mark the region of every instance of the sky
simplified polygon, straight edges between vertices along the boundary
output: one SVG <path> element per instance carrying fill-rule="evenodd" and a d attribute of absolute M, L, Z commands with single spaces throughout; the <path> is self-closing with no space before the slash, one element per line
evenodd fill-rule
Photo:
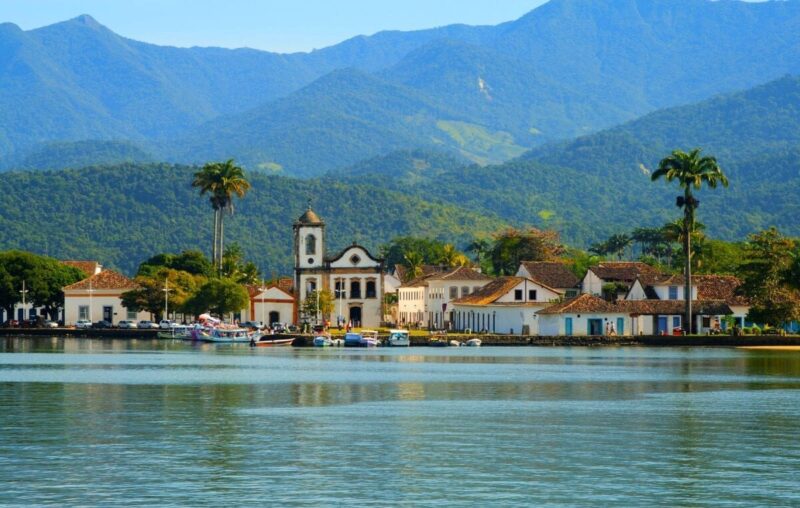
<path fill-rule="evenodd" d="M 0 22 L 12 22 L 27 30 L 70 19 L 82 14 L 88 14 L 113 31 L 128 38 L 161 45 L 194 46 L 246 47 L 281 52 L 308 51 L 329 46 L 357 35 L 369 35 L 382 30 L 413 30 L 458 23 L 477 25 L 491 25 L 517 19 L 547 0 L 257 0 L 0 0 Z"/>

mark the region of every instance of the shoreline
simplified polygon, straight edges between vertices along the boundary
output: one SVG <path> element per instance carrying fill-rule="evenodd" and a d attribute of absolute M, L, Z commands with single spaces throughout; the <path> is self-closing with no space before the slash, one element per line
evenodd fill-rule
<path fill-rule="evenodd" d="M 483 347 L 735 347 L 753 349 L 800 350 L 800 336 L 759 335 L 735 336 L 719 335 L 715 336 L 539 336 L 460 334 L 450 334 L 446 336 L 448 341 L 454 340 L 462 343 L 470 339 L 479 338 Z M 118 329 L 93 329 L 33 328 L 29 329 L 9 328 L 0 328 L 0 337 L 9 338 L 61 337 L 68 338 L 88 338 L 100 340 L 170 340 L 157 338 L 158 330 Z M 296 337 L 294 347 L 311 347 L 312 336 L 308 335 L 287 334 L 286 337 Z M 430 336 L 411 336 L 411 346 L 428 346 Z"/>

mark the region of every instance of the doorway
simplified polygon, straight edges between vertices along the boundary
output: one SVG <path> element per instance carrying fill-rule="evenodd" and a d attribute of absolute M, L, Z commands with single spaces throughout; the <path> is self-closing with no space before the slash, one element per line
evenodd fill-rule
<path fill-rule="evenodd" d="M 595 336 L 599 336 L 603 335 L 603 319 L 588 319 L 588 327 L 589 335 Z"/>
<path fill-rule="evenodd" d="M 113 307 L 109 306 L 104 306 L 103 309 L 103 320 L 110 322 L 113 322 Z"/>
<path fill-rule="evenodd" d="M 661 316 L 657 318 L 657 327 L 658 335 L 665 335 L 667 334 L 668 326 L 668 318 L 665 316 Z"/>
<path fill-rule="evenodd" d="M 572 336 L 573 332 L 573 321 L 571 317 L 567 317 L 569 318 L 565 318 L 565 334 L 568 336 Z"/>
<path fill-rule="evenodd" d="M 353 326 L 354 327 L 360 327 L 362 319 L 362 308 L 359 306 L 354 306 L 349 308 L 349 319 Z"/>
<path fill-rule="evenodd" d="M 269 319 L 268 324 L 277 323 L 281 322 L 280 321 L 280 313 L 276 311 L 270 311 L 269 314 Z"/>

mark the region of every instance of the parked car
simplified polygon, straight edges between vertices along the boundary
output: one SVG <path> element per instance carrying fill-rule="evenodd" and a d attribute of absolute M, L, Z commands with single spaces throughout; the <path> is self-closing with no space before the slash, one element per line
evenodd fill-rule
<path fill-rule="evenodd" d="M 118 328 L 123 329 L 134 329 L 138 328 L 138 326 L 136 322 L 131 320 L 123 320 L 118 323 Z"/>
<path fill-rule="evenodd" d="M 178 323 L 168 320 L 161 320 L 159 324 L 159 328 L 162 329 L 170 329 L 178 325 L 176 324 Z"/>
<path fill-rule="evenodd" d="M 50 320 L 48 320 L 44 322 L 43 326 L 47 328 L 58 328 L 59 324 L 58 322 Z"/>
<path fill-rule="evenodd" d="M 81 329 L 85 329 L 92 328 L 92 323 L 90 320 L 86 319 L 81 319 L 76 322 L 75 327 Z"/>
<path fill-rule="evenodd" d="M 91 327 L 97 329 L 104 329 L 113 328 L 113 323 L 109 322 L 111 321 L 102 320 L 93 324 Z"/>
<path fill-rule="evenodd" d="M 18 321 L 13 319 L 8 319 L 10 320 L 5 321 L 2 326 L 6 328 L 14 328 L 19 326 L 19 322 Z"/>
<path fill-rule="evenodd" d="M 143 321 L 139 321 L 138 326 L 139 329 L 157 329 L 159 328 L 159 324 L 152 321 L 146 320 L 141 320 Z"/>

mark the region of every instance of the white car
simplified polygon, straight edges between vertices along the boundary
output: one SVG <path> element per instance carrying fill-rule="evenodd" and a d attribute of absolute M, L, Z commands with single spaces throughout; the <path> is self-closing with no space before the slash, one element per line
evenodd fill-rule
<path fill-rule="evenodd" d="M 75 327 L 81 329 L 87 329 L 92 328 L 92 322 L 89 320 L 85 319 L 81 319 L 76 322 Z"/>
<path fill-rule="evenodd" d="M 134 329 L 138 328 L 138 326 L 136 322 L 131 320 L 123 320 L 118 323 L 118 328 L 123 329 Z"/>
<path fill-rule="evenodd" d="M 159 328 L 162 329 L 170 329 L 176 326 L 178 324 L 174 322 L 169 320 L 161 320 L 159 324 Z"/>
<path fill-rule="evenodd" d="M 158 329 L 160 325 L 152 321 L 147 320 L 143 320 L 138 322 L 138 328 L 143 329 Z"/>
<path fill-rule="evenodd" d="M 58 322 L 50 320 L 46 321 L 45 321 L 43 326 L 46 328 L 58 328 Z"/>

